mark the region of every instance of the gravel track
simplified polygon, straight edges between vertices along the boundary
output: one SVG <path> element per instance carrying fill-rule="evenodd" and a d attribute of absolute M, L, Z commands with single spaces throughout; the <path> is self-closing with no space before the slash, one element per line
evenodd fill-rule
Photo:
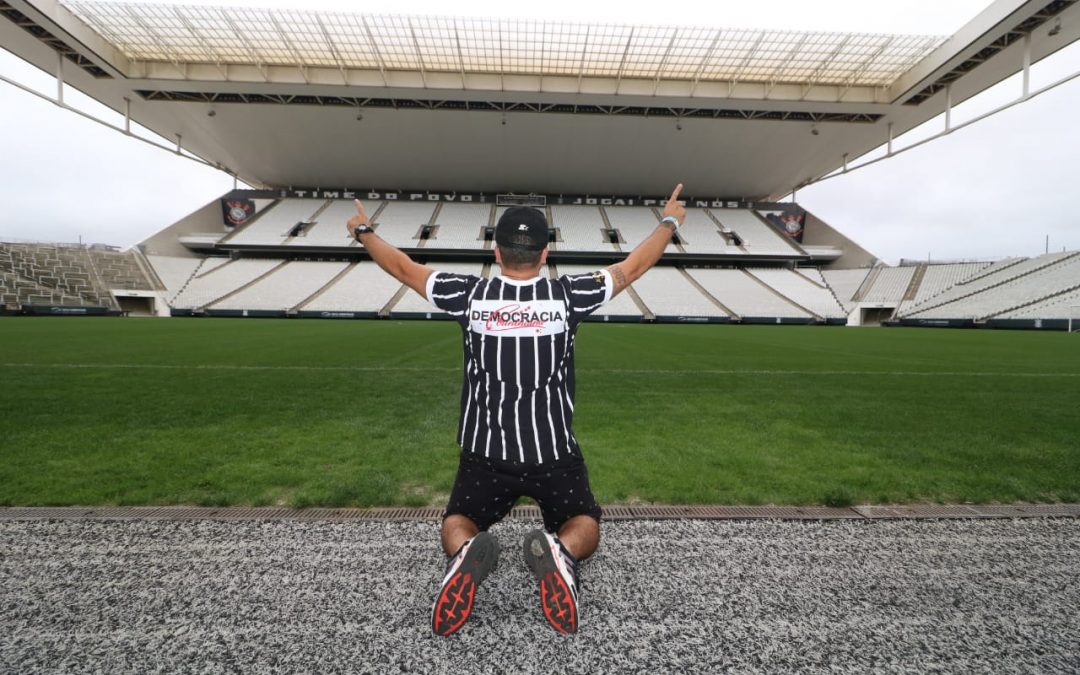
<path fill-rule="evenodd" d="M 541 617 L 537 592 L 521 558 L 521 540 L 532 524 L 508 520 L 493 529 L 503 548 L 499 566 L 480 590 L 471 620 L 455 637 L 439 638 L 429 633 L 429 611 L 443 568 L 436 523 L 248 521 L 0 521 L 0 672 L 140 673 L 191 672 L 669 673 L 830 671 L 851 672 L 1080 672 L 1080 519 L 1027 519 L 1023 520 L 850 521 L 642 521 L 606 523 L 600 553 L 584 564 L 580 634 L 557 636 Z"/>

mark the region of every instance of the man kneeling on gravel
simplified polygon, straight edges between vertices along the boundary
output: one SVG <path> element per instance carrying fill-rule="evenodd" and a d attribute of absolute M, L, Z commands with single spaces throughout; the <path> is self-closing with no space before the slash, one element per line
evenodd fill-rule
<path fill-rule="evenodd" d="M 549 227 L 543 212 L 529 207 L 509 207 L 496 224 L 494 253 L 502 274 L 492 278 L 441 272 L 417 263 L 378 236 L 360 202 L 347 228 L 381 268 L 454 317 L 462 328 L 465 363 L 457 441 L 462 449 L 457 474 L 442 525 L 442 545 L 450 560 L 432 612 L 432 628 L 438 635 L 450 635 L 462 627 L 470 615 L 478 586 L 496 566 L 500 547 L 488 529 L 507 515 L 520 496 L 534 498 L 543 514 L 544 529 L 531 531 L 523 541 L 524 561 L 538 581 L 542 614 L 555 631 L 572 634 L 578 629 L 579 563 L 598 548 L 601 511 L 592 494 L 582 453 L 571 427 L 574 410 L 574 339 L 583 320 L 651 268 L 660 258 L 675 231 L 685 218 L 680 183 L 672 192 L 656 230 L 619 263 L 592 273 L 549 278 L 540 274 L 548 255 Z"/>

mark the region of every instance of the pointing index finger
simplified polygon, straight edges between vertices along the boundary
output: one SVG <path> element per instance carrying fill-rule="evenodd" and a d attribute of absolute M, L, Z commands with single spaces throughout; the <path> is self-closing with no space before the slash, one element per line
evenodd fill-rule
<path fill-rule="evenodd" d="M 354 203 L 357 209 L 358 213 L 364 213 L 362 202 L 358 199 L 354 199 Z"/>
<path fill-rule="evenodd" d="M 679 183 L 674 189 L 669 199 L 669 202 L 677 201 L 680 194 L 683 188 L 683 184 Z"/>

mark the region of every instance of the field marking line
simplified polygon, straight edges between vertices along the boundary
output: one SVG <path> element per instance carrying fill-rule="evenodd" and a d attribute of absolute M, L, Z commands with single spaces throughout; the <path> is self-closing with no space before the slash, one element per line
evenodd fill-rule
<path fill-rule="evenodd" d="M 820 376 L 825 375 L 848 376 L 985 377 L 1059 378 L 1080 378 L 1080 373 L 952 371 L 904 371 L 818 370 L 722 369 L 665 370 L 661 369 L 607 369 L 578 367 L 576 372 L 614 374 L 677 375 L 752 375 L 775 376 Z M 210 370 L 257 371 L 365 372 L 460 372 L 462 367 L 372 366 L 307 366 L 285 365 L 133 364 L 30 363 L 0 363 L 0 367 L 11 368 L 100 369 Z"/>

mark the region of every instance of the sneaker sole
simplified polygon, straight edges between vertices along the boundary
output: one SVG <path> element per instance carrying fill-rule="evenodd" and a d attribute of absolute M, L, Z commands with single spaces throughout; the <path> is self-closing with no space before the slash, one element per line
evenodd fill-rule
<path fill-rule="evenodd" d="M 432 626 L 434 632 L 441 636 L 448 636 L 461 628 L 470 616 L 477 587 L 493 570 L 497 562 L 499 549 L 496 540 L 486 532 L 480 532 L 474 539 L 459 568 L 443 587 L 437 600 L 433 611 Z"/>
<path fill-rule="evenodd" d="M 541 607 L 545 618 L 556 631 L 566 634 L 571 634 L 577 632 L 577 617 L 576 606 L 569 588 L 559 573 L 553 556 L 549 549 L 546 537 L 539 530 L 528 534 L 524 543 L 524 550 L 526 562 L 532 573 L 540 584 Z"/>

